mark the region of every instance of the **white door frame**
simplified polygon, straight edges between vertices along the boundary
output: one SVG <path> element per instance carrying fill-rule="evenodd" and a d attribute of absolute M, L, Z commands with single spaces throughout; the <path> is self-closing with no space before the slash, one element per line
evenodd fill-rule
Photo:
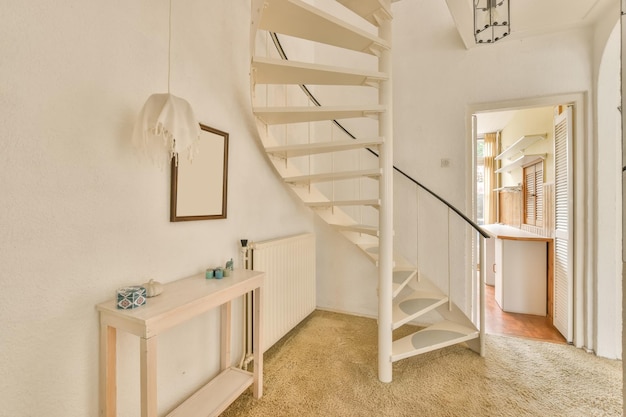
<path fill-rule="evenodd" d="M 593 351 L 593 344 L 594 324 L 592 319 L 595 308 L 595 282 L 593 248 L 595 236 L 595 193 L 592 192 L 596 178 L 596 148 L 586 139 L 592 136 L 587 122 L 590 118 L 587 92 L 575 93 L 493 102 L 470 104 L 466 107 L 466 190 L 466 210 L 473 213 L 474 188 L 475 174 L 473 170 L 472 115 L 492 111 L 500 111 L 571 104 L 573 108 L 573 133 L 570 145 L 573 151 L 572 177 L 573 181 L 573 209 L 571 214 L 573 221 L 573 229 L 570 233 L 573 250 L 573 289 L 573 344 L 577 347 L 584 347 Z"/>

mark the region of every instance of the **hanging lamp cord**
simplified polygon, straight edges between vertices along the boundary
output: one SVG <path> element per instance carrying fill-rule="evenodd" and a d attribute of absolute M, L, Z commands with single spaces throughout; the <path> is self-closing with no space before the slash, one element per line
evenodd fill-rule
<path fill-rule="evenodd" d="M 172 17 L 172 0 L 170 0 L 169 3 L 169 13 L 168 34 L 168 75 L 167 73 L 168 79 L 168 85 L 167 83 L 168 89 L 167 91 L 169 95 L 170 93 L 170 84 L 171 62 L 171 39 Z"/>

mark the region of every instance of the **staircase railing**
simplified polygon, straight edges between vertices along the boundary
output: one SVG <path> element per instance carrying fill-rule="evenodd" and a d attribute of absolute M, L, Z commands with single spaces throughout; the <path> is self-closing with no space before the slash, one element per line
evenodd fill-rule
<path fill-rule="evenodd" d="M 427 192 L 446 206 L 460 217 L 478 233 L 484 238 L 489 238 L 489 236 L 482 228 L 449 202 L 426 186 L 415 179 L 395 165 L 393 167 L 394 171 L 398 173 L 422 189 Z M 276 33 L 270 32 L 271 38 L 282 60 L 289 60 Z M 322 105 L 309 90 L 306 85 L 299 84 L 299 86 L 307 97 L 308 97 L 315 106 L 321 107 Z M 353 139 L 357 138 L 337 120 L 332 120 L 332 123 L 345 133 L 349 137 Z M 377 157 L 379 157 L 377 152 L 369 148 L 366 148 L 369 152 Z"/>
<path fill-rule="evenodd" d="M 484 355 L 485 309 L 485 267 L 484 269 L 485 239 L 491 237 L 481 227 L 460 210 L 438 194 L 411 176 L 401 169 L 394 165 L 393 170 L 420 189 L 426 192 L 447 208 L 448 213 L 453 213 L 476 232 L 476 240 L 478 244 L 478 260 L 479 270 L 477 288 L 473 288 L 473 292 L 478 289 L 479 300 L 473 300 L 478 302 L 479 309 L 472 308 L 473 316 L 472 321 L 478 325 L 481 335 L 480 341 L 481 345 L 480 352 Z M 277 34 L 274 32 L 269 32 L 272 41 L 281 59 L 288 60 L 287 55 L 282 46 Z M 323 106 L 305 85 L 301 84 L 299 86 L 304 93 L 315 106 Z M 332 123 L 350 138 L 355 139 L 357 138 L 337 120 L 332 120 Z M 448 274 L 450 270 L 450 240 L 448 235 L 448 249 L 447 253 L 448 261 Z M 378 153 L 372 149 L 366 148 L 370 153 L 376 157 L 380 157 Z M 448 291 L 450 291 L 451 284 L 448 276 Z M 448 215 L 448 226 L 449 224 L 449 214 Z"/>

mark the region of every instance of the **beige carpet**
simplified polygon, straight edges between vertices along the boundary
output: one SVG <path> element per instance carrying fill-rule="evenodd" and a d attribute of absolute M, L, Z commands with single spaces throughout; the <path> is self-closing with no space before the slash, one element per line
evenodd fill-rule
<path fill-rule="evenodd" d="M 427 416 L 540 416 L 544 417 L 577 416 L 622 416 L 622 362 L 602 359 L 570 346 L 498 336 L 488 335 L 486 357 L 482 358 L 462 344 L 394 363 L 392 384 L 378 382 L 376 359 L 376 325 L 375 320 L 321 311 L 316 311 L 265 354 L 264 396 L 259 400 L 253 399 L 249 389 L 223 413 L 223 417 L 242 416 Z"/>

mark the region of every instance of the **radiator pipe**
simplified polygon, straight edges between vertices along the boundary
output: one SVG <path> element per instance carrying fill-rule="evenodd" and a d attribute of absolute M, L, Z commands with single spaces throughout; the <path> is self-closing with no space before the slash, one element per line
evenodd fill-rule
<path fill-rule="evenodd" d="M 243 323 L 242 328 L 242 355 L 239 364 L 240 369 L 245 370 L 250 362 L 252 361 L 253 357 L 250 346 L 251 346 L 251 337 L 250 333 L 251 327 L 251 320 L 250 316 L 251 308 L 251 293 L 246 293 L 242 299 L 242 319 Z M 251 241 L 249 245 L 247 239 L 241 239 L 241 267 L 244 269 L 252 269 L 252 266 L 250 262 L 250 258 L 252 243 Z"/>

